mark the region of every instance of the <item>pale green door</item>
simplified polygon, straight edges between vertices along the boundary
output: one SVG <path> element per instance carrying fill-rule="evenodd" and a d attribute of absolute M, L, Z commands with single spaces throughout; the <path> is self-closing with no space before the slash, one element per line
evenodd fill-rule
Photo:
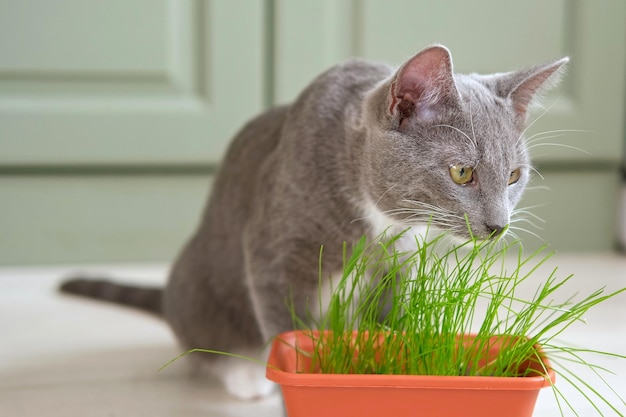
<path fill-rule="evenodd" d="M 231 136 L 247 118 L 261 110 L 264 104 L 264 13 L 262 1 L 122 0 L 2 0 L 0 8 L 0 263 L 25 263 L 171 259 L 195 225 L 208 190 L 211 168 L 219 161 Z"/>
<path fill-rule="evenodd" d="M 197 222 L 209 188 L 211 175 L 233 133 L 244 121 L 271 103 L 289 102 L 317 73 L 350 56 L 362 56 L 397 64 L 428 44 L 439 42 L 451 47 L 457 71 L 501 72 L 568 54 L 573 58 L 565 83 L 544 101 L 552 109 L 531 128 L 529 135 L 552 130 L 586 130 L 544 140 L 568 146 L 539 146 L 533 150 L 545 179 L 537 178 L 522 205 L 539 206 L 532 210 L 546 221 L 542 230 L 529 228 L 561 250 L 603 250 L 612 248 L 616 239 L 616 210 L 620 159 L 623 154 L 626 41 L 626 2 L 615 0 L 596 2 L 560 0 L 499 1 L 337 0 L 219 0 L 215 1 L 117 0 L 0 0 L 0 264 L 171 259 Z M 528 246 L 536 246 L 541 241 L 527 234 Z"/>

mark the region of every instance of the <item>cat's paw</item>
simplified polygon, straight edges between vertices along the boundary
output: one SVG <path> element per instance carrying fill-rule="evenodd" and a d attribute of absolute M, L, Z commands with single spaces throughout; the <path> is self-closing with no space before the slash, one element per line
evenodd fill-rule
<path fill-rule="evenodd" d="M 244 400 L 253 400 L 267 397 L 274 392 L 276 385 L 265 378 L 265 367 L 261 365 L 253 363 L 231 362 L 220 377 L 227 391 L 234 397 Z"/>

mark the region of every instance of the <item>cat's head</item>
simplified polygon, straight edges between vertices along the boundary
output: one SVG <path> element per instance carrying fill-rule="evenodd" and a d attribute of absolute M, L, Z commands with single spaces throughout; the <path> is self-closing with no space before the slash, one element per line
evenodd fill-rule
<path fill-rule="evenodd" d="M 382 215 L 393 224 L 404 226 L 424 225 L 430 221 L 431 227 L 450 231 L 461 239 L 469 236 L 467 221 L 474 236 L 485 238 L 498 235 L 509 225 L 512 211 L 518 202 L 529 179 L 531 166 L 526 144 L 523 136 L 529 106 L 537 93 L 554 84 L 568 58 L 520 71 L 487 75 L 471 74 L 467 75 L 453 74 L 451 54 L 444 46 L 432 46 L 420 52 L 401 66 L 394 75 L 380 84 L 366 96 L 363 124 L 366 133 L 364 179 L 368 202 L 378 216 Z"/>

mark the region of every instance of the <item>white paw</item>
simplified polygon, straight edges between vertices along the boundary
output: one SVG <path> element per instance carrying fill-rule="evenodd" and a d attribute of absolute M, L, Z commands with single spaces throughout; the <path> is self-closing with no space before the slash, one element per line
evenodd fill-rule
<path fill-rule="evenodd" d="M 265 366 L 259 364 L 242 362 L 239 359 L 237 362 L 233 361 L 229 361 L 228 367 L 220 367 L 222 372 L 220 376 L 227 391 L 233 396 L 243 400 L 251 400 L 264 398 L 272 394 L 275 388 L 275 384 L 265 378 Z"/>

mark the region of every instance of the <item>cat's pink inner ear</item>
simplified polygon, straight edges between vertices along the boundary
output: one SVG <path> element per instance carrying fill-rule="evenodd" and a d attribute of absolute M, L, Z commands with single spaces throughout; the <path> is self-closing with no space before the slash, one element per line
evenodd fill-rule
<path fill-rule="evenodd" d="M 537 68 L 517 86 L 512 90 L 510 94 L 515 112 L 523 119 L 525 119 L 530 104 L 537 93 L 544 88 L 548 81 L 552 78 L 554 82 L 558 81 L 558 77 L 553 77 L 569 60 L 567 57 L 560 60 L 542 67 Z"/>
<path fill-rule="evenodd" d="M 408 61 L 400 68 L 390 89 L 391 101 L 389 110 L 392 115 L 396 115 L 400 118 L 400 122 L 411 117 L 417 117 L 423 120 L 430 120 L 435 117 L 439 106 L 456 93 L 456 89 L 452 72 L 452 63 L 449 51 L 445 48 L 440 46 L 433 46 L 419 53 Z"/>

